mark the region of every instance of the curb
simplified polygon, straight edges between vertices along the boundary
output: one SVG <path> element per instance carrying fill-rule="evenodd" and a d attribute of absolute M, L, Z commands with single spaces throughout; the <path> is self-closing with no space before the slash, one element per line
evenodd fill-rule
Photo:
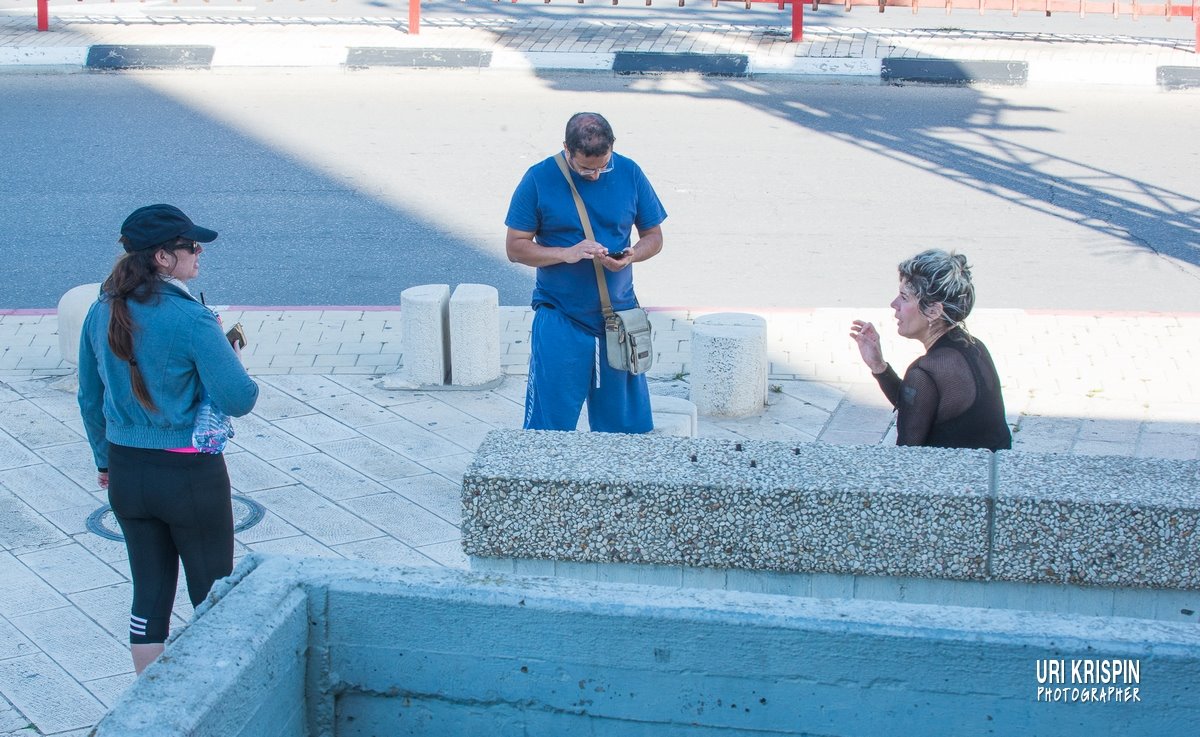
<path fill-rule="evenodd" d="M 387 68 L 558 71 L 600 71 L 623 75 L 688 73 L 724 77 L 775 75 L 835 78 L 885 84 L 963 85 L 977 83 L 1017 86 L 1045 83 L 1111 84 L 1149 86 L 1168 91 L 1200 88 L 1200 67 L 1065 60 L 1023 61 L 978 59 L 966 60 L 928 57 L 784 57 L 763 55 L 625 51 L 605 52 L 524 52 L 471 48 L 415 48 L 351 46 L 248 48 L 243 46 L 171 45 L 93 45 L 84 47 L 0 46 L 0 72 L 51 69 L 62 71 L 197 70 L 291 68 L 330 68 L 356 71 Z"/>

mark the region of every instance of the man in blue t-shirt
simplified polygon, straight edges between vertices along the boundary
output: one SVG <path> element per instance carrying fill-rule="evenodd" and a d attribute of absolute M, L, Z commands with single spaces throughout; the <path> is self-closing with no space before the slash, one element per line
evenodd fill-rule
<path fill-rule="evenodd" d="M 610 124 L 597 113 L 577 113 L 567 123 L 563 150 L 529 168 L 513 194 L 505 223 L 507 227 L 506 249 L 509 260 L 538 269 L 531 304 L 535 308 L 524 425 L 526 429 L 575 430 L 583 402 L 587 402 L 590 426 L 593 431 L 643 433 L 653 429 L 646 377 L 612 369 L 607 362 L 602 313 L 593 260 L 602 264 L 613 310 L 624 310 L 637 306 L 632 280 L 632 264 L 652 258 L 663 249 L 662 224 L 667 214 L 645 175 L 635 162 L 612 151 L 615 138 Z M 587 240 L 568 184 L 554 157 L 564 158 L 587 211 L 596 240 Z M 630 247 L 630 232 L 635 226 L 640 238 Z"/>

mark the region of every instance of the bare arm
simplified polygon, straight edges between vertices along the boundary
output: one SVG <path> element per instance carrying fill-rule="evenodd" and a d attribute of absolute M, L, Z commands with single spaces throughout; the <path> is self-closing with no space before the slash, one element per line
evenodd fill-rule
<path fill-rule="evenodd" d="M 583 259 L 591 259 L 608 251 L 598 242 L 586 239 L 568 248 L 541 246 L 533 240 L 535 233 L 508 228 L 506 239 L 506 253 L 509 261 L 533 267 L 540 267 L 563 263 L 575 263 Z"/>

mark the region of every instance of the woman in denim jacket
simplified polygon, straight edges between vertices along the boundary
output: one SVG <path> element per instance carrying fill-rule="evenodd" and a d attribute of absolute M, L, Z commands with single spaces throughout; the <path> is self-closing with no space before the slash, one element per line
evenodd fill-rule
<path fill-rule="evenodd" d="M 233 525 L 230 482 L 222 454 L 200 453 L 191 445 L 196 413 L 205 398 L 226 415 L 240 416 L 252 411 L 259 389 L 246 372 L 214 313 L 191 296 L 186 283 L 198 275 L 200 254 L 218 233 L 195 225 L 180 209 L 159 203 L 135 210 L 122 225 L 120 241 L 127 252 L 118 260 L 84 322 L 79 355 L 79 405 L 98 472 L 98 485 L 108 489 L 110 504 L 124 534 L 133 584 L 130 638 L 134 667 L 139 675 L 164 649 L 175 594 L 179 561 L 183 562 L 191 603 L 197 606 L 207 595 L 214 581 L 231 573 L 233 560 Z"/>

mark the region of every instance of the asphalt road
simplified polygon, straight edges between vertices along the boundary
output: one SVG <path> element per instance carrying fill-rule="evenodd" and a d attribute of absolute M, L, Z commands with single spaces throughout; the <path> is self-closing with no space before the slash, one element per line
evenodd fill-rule
<path fill-rule="evenodd" d="M 503 304 L 526 304 L 533 271 L 507 262 L 503 254 L 504 215 L 512 188 L 528 165 L 557 150 L 566 116 L 579 109 L 598 109 L 614 122 L 619 150 L 642 163 L 669 211 L 663 255 L 635 268 L 644 304 L 767 308 L 887 305 L 895 291 L 895 262 L 927 246 L 960 248 L 974 262 L 980 306 L 1058 309 L 1200 311 L 1200 152 L 1192 144 L 1200 127 L 1200 96 L 1135 89 L 992 89 L 818 85 L 791 81 L 445 71 L 0 75 L 0 179 L 0 240 L 7 265 L 0 308 L 51 308 L 67 288 L 103 278 L 112 264 L 120 222 L 135 206 L 160 201 L 175 203 L 222 236 L 203 256 L 199 287 L 213 303 L 253 305 L 396 305 L 402 289 L 415 284 L 481 282 L 498 286 Z"/>

